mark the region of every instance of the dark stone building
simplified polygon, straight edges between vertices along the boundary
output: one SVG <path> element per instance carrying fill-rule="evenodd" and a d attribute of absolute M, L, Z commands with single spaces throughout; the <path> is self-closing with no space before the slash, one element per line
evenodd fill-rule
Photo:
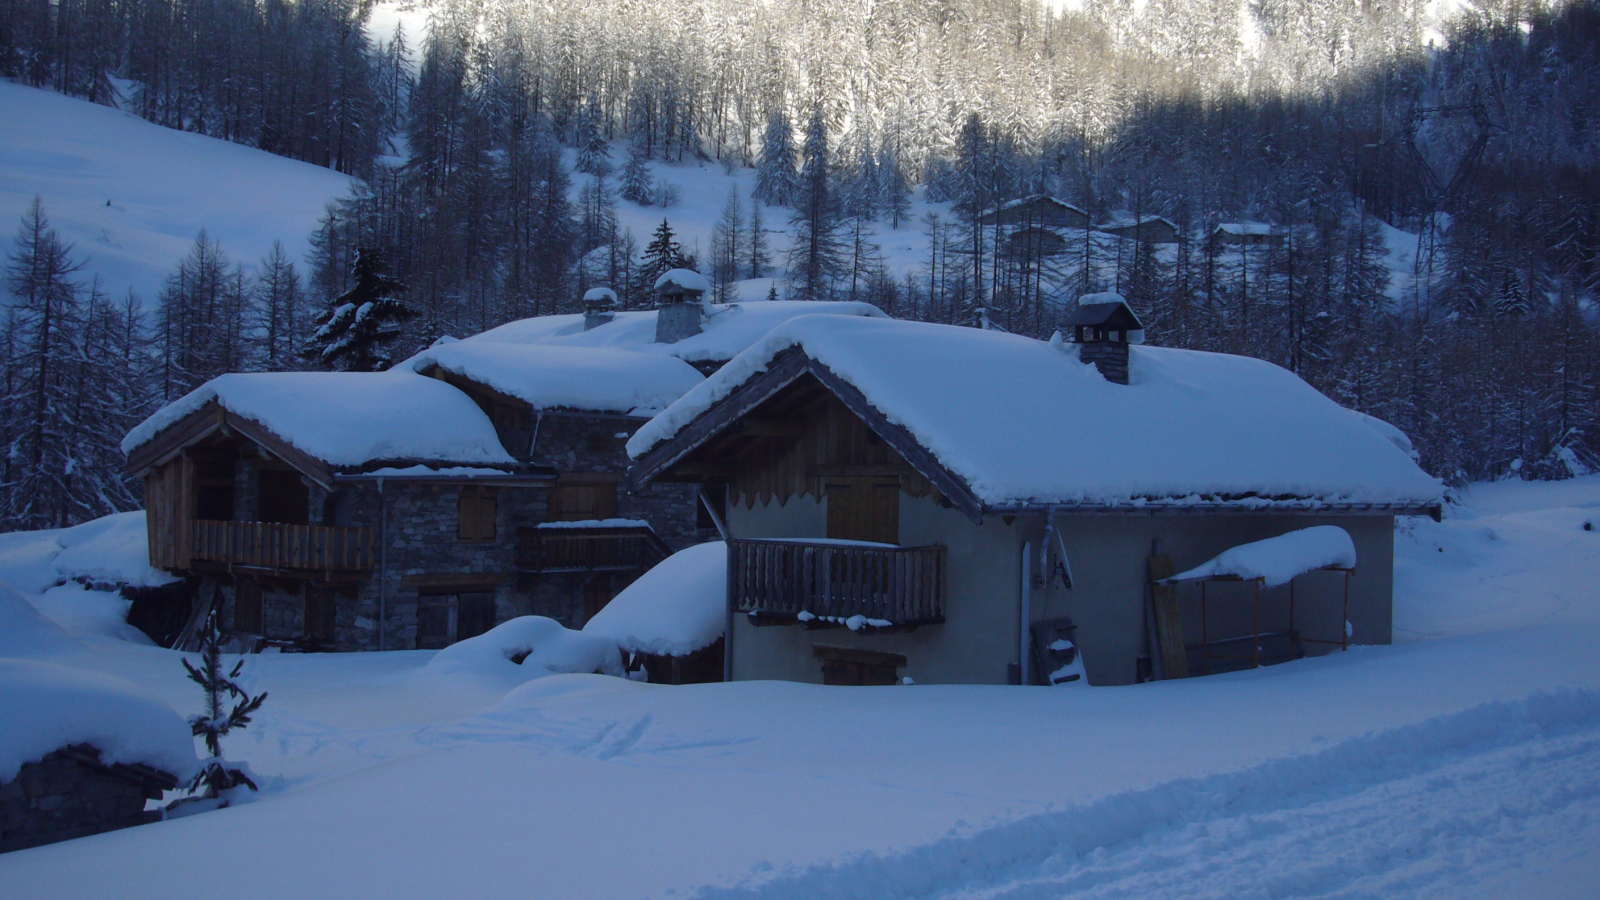
<path fill-rule="evenodd" d="M 163 791 L 176 788 L 176 777 L 144 765 L 102 764 L 99 752 L 91 745 L 81 744 L 59 749 L 39 760 L 24 764 L 15 779 L 0 784 L 0 853 L 22 849 L 159 820 L 160 810 L 145 811 L 146 800 L 161 798 Z"/>

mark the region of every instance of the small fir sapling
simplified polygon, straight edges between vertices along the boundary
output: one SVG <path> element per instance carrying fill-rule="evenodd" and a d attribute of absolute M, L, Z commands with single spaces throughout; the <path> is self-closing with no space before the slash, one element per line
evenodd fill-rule
<path fill-rule="evenodd" d="M 182 661 L 190 679 L 201 686 L 207 695 L 206 713 L 189 718 L 193 735 L 203 737 L 211 756 L 188 786 L 191 794 L 203 790 L 205 799 L 215 799 L 225 792 L 242 785 L 255 792 L 258 788 L 245 771 L 224 765 L 220 740 L 232 731 L 246 727 L 267 696 L 266 691 L 252 697 L 233 680 L 240 675 L 244 664 L 242 660 L 225 676 L 221 660 L 221 635 L 214 612 L 207 620 L 201 651 L 201 665 L 197 668 L 186 659 Z M 224 708 L 231 699 L 233 708 L 225 712 Z"/>

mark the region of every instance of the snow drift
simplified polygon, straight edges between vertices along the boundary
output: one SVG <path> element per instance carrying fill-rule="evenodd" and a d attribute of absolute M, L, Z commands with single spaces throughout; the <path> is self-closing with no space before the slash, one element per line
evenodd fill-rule
<path fill-rule="evenodd" d="M 484 634 L 460 641 L 437 652 L 422 671 L 425 677 L 465 677 L 493 682 L 508 688 L 524 682 L 553 674 L 592 673 L 620 676 L 625 675 L 619 651 L 613 640 L 568 629 L 552 619 L 540 616 L 522 616 L 502 623 Z"/>
<path fill-rule="evenodd" d="M 35 761 L 64 746 L 86 743 L 96 746 L 104 763 L 144 763 L 184 779 L 193 774 L 198 763 L 189 726 L 176 711 L 126 678 L 32 660 L 0 659 L 0 762 L 0 783 L 13 779 L 23 764 Z"/>
<path fill-rule="evenodd" d="M 1330 566 L 1354 569 L 1357 561 L 1356 551 L 1352 540 L 1345 530 L 1336 526 L 1314 526 L 1259 541 L 1236 546 L 1200 565 L 1166 580 L 1172 582 L 1227 576 L 1233 576 L 1246 580 L 1263 579 L 1266 588 L 1281 585 L 1304 573 Z"/>
<path fill-rule="evenodd" d="M 619 593 L 582 628 L 584 633 L 612 639 L 624 650 L 652 655 L 685 656 L 711 644 L 724 633 L 727 586 L 726 543 L 719 541 L 689 547 L 668 557 Z"/>

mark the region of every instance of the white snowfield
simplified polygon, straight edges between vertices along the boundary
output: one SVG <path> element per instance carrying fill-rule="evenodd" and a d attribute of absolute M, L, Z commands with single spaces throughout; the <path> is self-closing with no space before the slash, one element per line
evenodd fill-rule
<path fill-rule="evenodd" d="M 463 344 L 500 343 L 527 345 L 562 345 L 576 347 L 605 347 L 671 355 L 687 362 L 725 362 L 758 342 L 774 328 L 795 317 L 818 314 L 888 319 L 882 312 L 870 304 L 845 301 L 753 301 L 725 304 L 704 303 L 707 313 L 701 333 L 670 344 L 655 343 L 657 312 L 653 310 L 617 312 L 612 321 L 585 332 L 583 315 L 575 314 L 543 316 L 511 322 L 459 341 Z"/>
<path fill-rule="evenodd" d="M 1327 567 L 1354 568 L 1358 560 L 1353 541 L 1344 529 L 1336 526 L 1314 526 L 1263 540 L 1235 546 L 1198 566 L 1169 578 L 1167 583 L 1230 576 L 1246 580 L 1262 579 L 1265 587 L 1282 585 L 1307 572 Z"/>
<path fill-rule="evenodd" d="M 490 420 L 466 394 L 438 380 L 420 377 L 408 372 L 348 373 L 303 372 L 230 374 L 217 377 L 163 408 L 130 431 L 120 446 L 128 454 L 213 400 L 228 411 L 256 423 L 307 454 L 334 466 L 360 466 L 374 461 L 398 460 L 487 465 L 516 463 L 500 443 Z"/>
<path fill-rule="evenodd" d="M 182 778 L 192 775 L 198 764 L 188 723 L 170 706 L 123 677 L 41 661 L 0 658 L 0 763 L 0 783 L 14 779 L 23 764 L 39 760 L 57 749 L 77 744 L 91 744 L 99 750 L 102 763 L 144 763 Z"/>
<path fill-rule="evenodd" d="M 672 356 L 600 347 L 530 346 L 468 339 L 433 347 L 404 362 L 399 368 L 419 373 L 435 366 L 529 403 L 536 410 L 568 409 L 620 413 L 648 416 L 660 411 L 703 379 L 703 375 L 687 363 Z"/>
<path fill-rule="evenodd" d="M 274 240 L 281 240 L 291 260 L 302 260 L 327 203 L 346 194 L 352 179 L 331 170 L 196 134 L 163 128 L 119 110 L 0 80 L 0 234 L 7 247 L 33 197 L 40 196 L 52 225 L 90 262 L 88 271 L 102 275 L 108 295 L 119 300 L 130 287 L 151 307 L 167 276 L 188 253 L 202 228 L 235 261 L 253 267 L 269 250 Z"/>
<path fill-rule="evenodd" d="M 618 593 L 612 600 L 582 627 L 584 633 L 613 639 L 622 650 L 653 655 L 686 656 L 715 642 L 724 633 L 727 604 L 726 544 L 720 540 L 696 545 L 673 554 Z"/>
<path fill-rule="evenodd" d="M 1444 489 L 1385 437 L 1286 370 L 1269 363 L 1239 356 L 1138 346 L 1130 347 L 1130 385 L 1112 384 L 1078 358 L 1075 344 L 1055 345 L 1015 335 L 953 326 L 876 319 L 803 317 L 783 324 L 640 429 L 627 444 L 630 455 L 640 457 L 767 367 L 781 351 L 797 347 L 859 390 L 876 409 L 907 430 L 991 508 L 1084 503 L 1137 504 L 1154 498 L 1199 504 L 1218 497 L 1246 497 L 1263 506 L 1282 498 L 1342 503 L 1431 504 L 1440 501 Z"/>
<path fill-rule="evenodd" d="M 554 675 L 529 681 L 423 677 L 434 652 L 249 656 L 241 681 L 271 694 L 256 721 L 224 746 L 263 778 L 259 803 L 0 856 L 0 892 L 9 900 L 70 900 L 119 896 L 213 899 L 220 888 L 174 860 L 225 858 L 246 846 L 266 860 L 222 888 L 230 899 L 499 896 L 511 885 L 550 898 L 845 898 L 1437 898 L 1441 900 L 1589 900 L 1600 877 L 1600 529 L 1600 476 L 1567 483 L 1476 485 L 1442 523 L 1408 518 L 1396 533 L 1396 628 L 1401 642 L 1229 675 L 1117 688 L 914 687 L 842 688 L 764 682 L 667 687 L 596 675 Z M 37 652 L 50 661 L 124 675 L 187 714 L 201 699 L 170 651 L 76 634 Z M 27 575 L 21 559 L 0 562 L 0 578 Z"/>

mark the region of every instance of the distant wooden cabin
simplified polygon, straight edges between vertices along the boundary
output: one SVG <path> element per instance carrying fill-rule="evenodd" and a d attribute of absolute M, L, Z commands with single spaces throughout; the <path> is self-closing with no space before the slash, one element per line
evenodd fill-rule
<path fill-rule="evenodd" d="M 1052 228 L 1032 226 L 1019 228 L 1006 235 L 1005 251 L 1012 257 L 1027 260 L 1034 260 L 1059 255 L 1067 251 L 1068 245 L 1067 238 Z"/>
<path fill-rule="evenodd" d="M 1136 218 L 1130 216 L 1116 217 L 1105 223 L 1097 226 L 1097 230 L 1113 236 L 1154 244 L 1176 244 L 1180 238 L 1180 231 L 1175 223 L 1161 216 L 1147 216 Z"/>
<path fill-rule="evenodd" d="M 1087 213 L 1081 208 L 1044 194 L 1040 194 L 1009 201 L 997 209 L 981 216 L 979 221 L 986 226 L 1000 225 L 1021 228 L 1037 227 L 1059 229 L 1088 229 L 1090 220 Z"/>
<path fill-rule="evenodd" d="M 1358 577 L 1302 578 L 1293 625 L 1278 622 L 1289 599 L 1282 588 L 1263 592 L 1274 628 L 1293 644 L 1348 632 L 1356 644 L 1391 640 L 1393 516 L 1437 512 L 1442 488 L 1383 434 L 1279 367 L 1247 358 L 1127 345 L 1133 318 L 1116 309 L 1086 311 L 1079 345 L 954 326 L 858 319 L 796 322 L 785 337 L 670 407 L 631 440 L 632 481 L 727 485 L 729 677 L 847 684 L 1048 682 L 1034 653 L 1036 633 L 1071 634 L 1093 684 L 1127 684 L 1150 676 L 1154 663 L 1146 606 L 1157 558 L 1184 570 L 1233 546 L 1317 524 L 1336 523 L 1349 531 L 1361 555 Z M 1252 625 L 1248 594 L 1213 584 L 1205 617 L 1190 587 L 1165 621 L 1181 658 L 1199 639 L 1245 641 Z"/>
<path fill-rule="evenodd" d="M 1282 243 L 1284 235 L 1281 229 L 1267 223 L 1258 222 L 1219 223 L 1211 233 L 1209 239 L 1214 247 L 1222 248 L 1243 247 L 1274 246 Z"/>

